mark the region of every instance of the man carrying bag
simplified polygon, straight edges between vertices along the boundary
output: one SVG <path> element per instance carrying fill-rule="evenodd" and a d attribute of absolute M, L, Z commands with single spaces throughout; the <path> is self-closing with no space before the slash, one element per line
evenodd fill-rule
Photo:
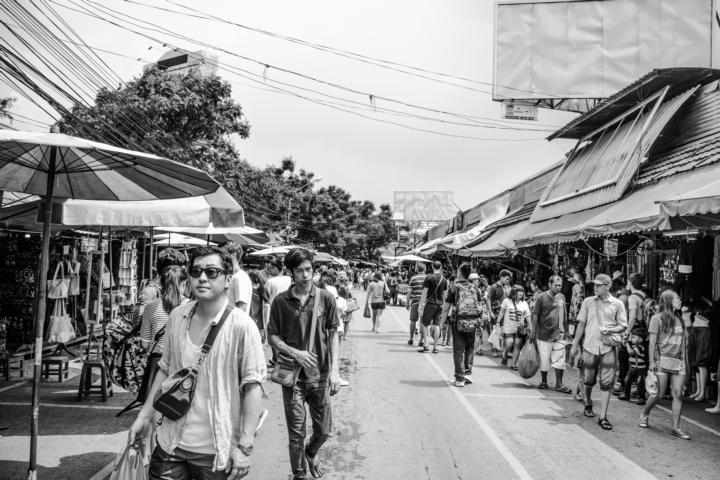
<path fill-rule="evenodd" d="M 291 272 L 293 284 L 289 290 L 278 295 L 271 307 L 268 328 L 269 344 L 278 351 L 278 362 L 276 367 L 285 373 L 273 372 L 273 380 L 282 385 L 282 393 L 289 440 L 289 456 L 294 480 L 306 479 L 308 470 L 313 478 L 320 478 L 325 471 L 317 453 L 329 437 L 332 426 L 330 395 L 334 395 L 340 389 L 339 362 L 339 342 L 337 331 L 339 324 L 335 300 L 329 292 L 314 286 L 312 279 L 314 267 L 313 255 L 307 249 L 297 248 L 291 250 L 284 259 L 286 268 Z M 313 432 L 312 436 L 306 444 L 306 403 L 309 408 Z"/>
<path fill-rule="evenodd" d="M 236 479 L 244 477 L 249 471 L 255 433 L 261 413 L 262 386 L 266 373 L 262 342 L 255 322 L 244 312 L 228 304 L 226 293 L 232 273 L 232 261 L 228 253 L 216 247 L 203 247 L 194 251 L 190 263 L 189 274 L 192 291 L 197 301 L 184 304 L 172 310 L 167 326 L 163 353 L 158 372 L 146 402 L 129 431 L 129 444 L 143 439 L 149 431 L 154 416 L 160 416 L 156 430 L 158 444 L 152 455 L 149 471 L 150 480 L 183 479 Z"/>

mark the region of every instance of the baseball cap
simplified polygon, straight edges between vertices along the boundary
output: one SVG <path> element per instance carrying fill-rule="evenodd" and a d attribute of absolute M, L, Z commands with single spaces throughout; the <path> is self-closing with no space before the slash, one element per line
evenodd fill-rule
<path fill-rule="evenodd" d="M 480 279 L 478 274 L 473 272 L 468 276 L 468 280 Z"/>
<path fill-rule="evenodd" d="M 610 276 L 605 274 L 598 274 L 593 281 L 594 284 L 599 285 L 604 285 L 609 286 L 612 284 L 612 280 Z"/>

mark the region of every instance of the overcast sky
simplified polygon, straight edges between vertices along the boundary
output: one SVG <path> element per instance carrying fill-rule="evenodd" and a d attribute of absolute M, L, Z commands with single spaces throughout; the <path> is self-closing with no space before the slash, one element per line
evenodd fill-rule
<path fill-rule="evenodd" d="M 471 127 L 382 115 L 371 110 L 357 111 L 365 115 L 450 134 L 479 137 L 483 140 L 450 137 L 416 131 L 360 117 L 278 92 L 238 77 L 228 69 L 236 66 L 262 76 L 265 68 L 221 51 L 216 52 L 224 66 L 218 73 L 233 84 L 233 95 L 242 106 L 252 128 L 250 138 L 237 143 L 242 156 L 257 166 L 276 164 L 286 155 L 292 155 L 298 165 L 324 177 L 320 185 L 337 184 L 348 190 L 355 198 L 391 204 L 393 190 L 451 190 L 459 207 L 466 209 L 559 160 L 571 145 L 564 141 L 546 142 L 547 133 Z M 273 1 L 177 1 L 228 20 L 264 30 L 366 55 L 490 83 L 493 70 L 493 2 L 489 0 L 453 0 Z M 375 95 L 442 111 L 493 119 L 495 123 L 523 128 L 565 124 L 575 115 L 541 109 L 538 122 L 500 122 L 500 104 L 492 101 L 490 94 L 437 83 L 350 60 L 222 23 L 163 12 L 135 4 L 112 0 L 103 4 L 188 37 L 266 63 Z M 141 59 L 137 61 L 97 52 L 124 80 L 139 75 L 145 62 L 156 60 L 168 47 L 62 7 L 72 0 L 58 0 L 53 6 L 89 45 Z M 267 78 L 321 91 L 370 106 L 370 98 L 304 80 L 271 68 L 266 71 Z M 458 118 L 415 109 L 377 99 L 375 105 L 467 124 Z M 15 111 L 36 119 L 48 119 L 26 100 L 18 99 Z M 147 33 L 192 51 L 202 47 L 144 29 Z M 163 0 L 151 4 L 181 12 L 179 7 Z M 0 96 L 14 96 L 5 84 L 0 84 Z M 480 90 L 491 90 L 486 85 L 462 83 Z M 16 127 L 33 129 L 17 122 Z"/>

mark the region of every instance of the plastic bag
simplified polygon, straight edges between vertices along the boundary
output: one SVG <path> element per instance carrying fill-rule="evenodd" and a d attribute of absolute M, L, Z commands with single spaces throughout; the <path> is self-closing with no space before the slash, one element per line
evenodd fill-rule
<path fill-rule="evenodd" d="M 143 461 L 143 450 L 142 443 L 137 442 L 134 444 L 128 444 L 123 451 L 117 456 L 114 468 L 109 480 L 148 480 L 148 475 L 147 468 Z"/>
<path fill-rule="evenodd" d="M 500 330 L 500 326 L 495 326 L 492 331 L 488 338 L 488 341 L 491 345 L 493 349 L 497 350 L 501 350 L 502 346 Z"/>
<path fill-rule="evenodd" d="M 645 388 L 647 393 L 649 397 L 657 396 L 658 390 L 658 380 L 656 374 L 652 371 L 648 371 L 645 380 Z"/>
<path fill-rule="evenodd" d="M 523 347 L 520 352 L 517 360 L 518 372 L 523 378 L 531 378 L 536 374 L 539 368 L 539 355 L 534 341 L 530 340 L 529 339 Z"/>

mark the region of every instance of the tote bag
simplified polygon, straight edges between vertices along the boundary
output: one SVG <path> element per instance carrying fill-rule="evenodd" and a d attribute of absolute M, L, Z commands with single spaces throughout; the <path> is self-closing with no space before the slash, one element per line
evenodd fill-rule
<path fill-rule="evenodd" d="M 47 280 L 47 295 L 49 299 L 63 299 L 68 297 L 69 279 L 65 279 L 64 268 L 64 262 L 60 261 L 57 266 L 52 280 Z M 58 279 L 58 274 L 60 275 Z"/>

